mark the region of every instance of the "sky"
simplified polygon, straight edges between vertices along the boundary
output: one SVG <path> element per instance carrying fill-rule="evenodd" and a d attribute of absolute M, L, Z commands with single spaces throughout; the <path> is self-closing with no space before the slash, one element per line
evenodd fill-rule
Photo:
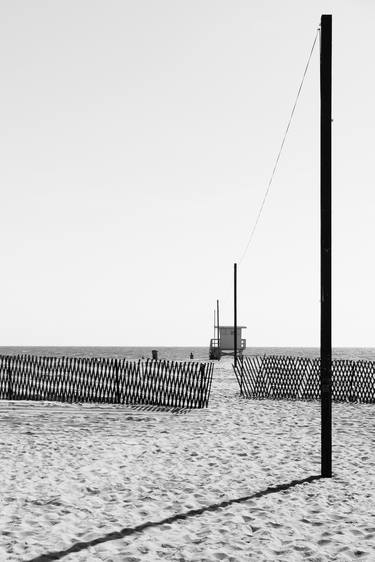
<path fill-rule="evenodd" d="M 1 0 L 0 5 L 0 180 L 1 200 L 0 345 L 206 346 L 213 335 L 214 309 L 219 298 L 221 323 L 233 323 L 233 265 L 242 255 L 266 189 L 322 13 L 333 15 L 333 346 L 375 346 L 374 264 L 375 216 L 374 174 L 375 82 L 373 70 L 375 3 L 370 0 L 309 1 L 195 0 L 55 0 Z M 246 328 L 247 346 L 318 346 L 320 337 L 319 98 L 319 49 L 317 44 L 269 195 L 249 250 L 238 267 L 238 322 Z"/>

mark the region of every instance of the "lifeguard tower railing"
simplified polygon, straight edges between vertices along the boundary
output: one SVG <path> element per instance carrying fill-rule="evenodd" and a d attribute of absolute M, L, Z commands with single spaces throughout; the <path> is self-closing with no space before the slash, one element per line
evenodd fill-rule
<path fill-rule="evenodd" d="M 210 341 L 210 348 L 219 348 L 220 350 L 220 339 L 216 338 L 212 338 Z M 243 338 L 242 337 L 238 343 L 238 347 L 237 349 L 238 351 L 242 351 L 247 348 L 246 347 L 246 339 Z M 234 347 L 230 348 L 226 348 L 224 349 L 230 351 L 228 350 L 234 351 Z"/>

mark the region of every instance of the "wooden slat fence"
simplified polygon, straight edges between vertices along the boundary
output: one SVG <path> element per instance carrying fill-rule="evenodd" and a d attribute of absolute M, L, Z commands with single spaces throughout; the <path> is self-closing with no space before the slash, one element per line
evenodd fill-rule
<path fill-rule="evenodd" d="M 304 400 L 311 400 L 320 399 L 320 358 L 314 358 L 287 356 L 272 356 L 244 356 L 238 360 L 237 367 L 233 367 L 242 396 L 249 398 L 297 399 Z M 375 362 L 371 361 L 338 359 L 332 361 L 332 400 L 337 401 L 344 401 L 370 403 L 375 403 Z"/>
<path fill-rule="evenodd" d="M 182 408 L 202 408 L 208 406 L 213 374 L 213 363 L 183 362 L 162 360 L 130 361 L 125 359 L 103 358 L 49 357 L 25 355 L 9 356 L 0 356 L 0 399 L 17 400 L 40 400 L 64 402 L 82 402 L 132 404 L 143 404 Z"/>

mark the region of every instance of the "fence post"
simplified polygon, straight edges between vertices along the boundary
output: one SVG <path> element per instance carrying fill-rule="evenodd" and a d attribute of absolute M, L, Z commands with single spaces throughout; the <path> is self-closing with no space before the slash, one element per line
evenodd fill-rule
<path fill-rule="evenodd" d="M 10 359 L 8 356 L 7 361 L 7 367 L 6 367 L 8 382 L 8 400 L 12 400 L 13 398 L 13 393 L 12 380 L 10 364 Z"/>
<path fill-rule="evenodd" d="M 240 395 L 243 396 L 243 356 L 241 353 L 241 367 L 240 382 L 241 380 L 240 389 Z"/>
<path fill-rule="evenodd" d="M 355 397 L 353 395 L 353 381 L 355 373 L 356 362 L 354 361 L 352 361 L 350 377 L 350 389 L 349 400 L 350 402 L 354 402 L 355 401 Z"/>
<path fill-rule="evenodd" d="M 115 362 L 115 375 L 116 389 L 116 393 L 117 403 L 120 404 L 121 402 L 121 397 L 119 381 L 119 361 L 116 357 Z"/>
<path fill-rule="evenodd" d="M 200 368 L 200 393 L 199 404 L 199 408 L 203 408 L 204 407 L 203 392 L 203 388 L 205 372 L 205 367 L 204 363 L 201 363 Z"/>

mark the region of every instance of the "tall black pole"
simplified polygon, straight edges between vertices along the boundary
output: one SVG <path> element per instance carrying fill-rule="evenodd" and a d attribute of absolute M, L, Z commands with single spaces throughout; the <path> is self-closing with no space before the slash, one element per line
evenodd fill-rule
<path fill-rule="evenodd" d="M 234 365 L 236 368 L 237 364 L 237 265 L 235 262 L 234 267 Z"/>
<path fill-rule="evenodd" d="M 321 473 L 322 477 L 332 477 L 332 383 L 331 370 L 332 348 L 331 325 L 331 130 L 332 64 L 332 15 L 322 15 L 321 20 L 320 84 L 321 104 L 321 338 L 320 347 L 321 369 L 320 373 L 321 381 Z"/>

